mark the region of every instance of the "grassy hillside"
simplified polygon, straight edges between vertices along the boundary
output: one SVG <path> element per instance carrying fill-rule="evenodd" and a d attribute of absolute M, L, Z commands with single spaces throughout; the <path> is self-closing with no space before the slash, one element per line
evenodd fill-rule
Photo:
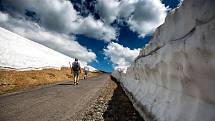
<path fill-rule="evenodd" d="M 55 69 L 48 69 L 38 70 L 24 71 L 20 71 L 10 70 L 0 69 L 0 94 L 6 94 L 4 93 L 14 92 L 18 90 L 35 87 L 36 86 L 49 84 L 67 80 L 73 80 L 73 78 L 71 75 L 71 73 L 70 68 L 64 67 L 59 70 Z M 97 76 L 101 73 L 94 73 L 90 72 L 89 75 L 89 77 L 93 76 Z M 83 73 L 84 75 L 83 71 L 80 76 L 80 79 L 83 79 Z"/>

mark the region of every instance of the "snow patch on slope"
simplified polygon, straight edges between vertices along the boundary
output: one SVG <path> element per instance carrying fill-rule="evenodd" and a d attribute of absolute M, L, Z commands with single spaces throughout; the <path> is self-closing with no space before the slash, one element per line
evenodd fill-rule
<path fill-rule="evenodd" d="M 74 59 L 64 55 L 47 47 L 32 41 L 14 33 L 0 27 L 0 67 L 14 68 L 23 70 L 27 70 L 45 68 L 58 68 L 64 66 L 69 66 L 69 62 L 73 62 L 75 60 Z M 86 64 L 86 62 L 81 62 L 81 67 L 84 67 Z M 96 68 L 91 67 L 91 71 L 92 70 Z"/>

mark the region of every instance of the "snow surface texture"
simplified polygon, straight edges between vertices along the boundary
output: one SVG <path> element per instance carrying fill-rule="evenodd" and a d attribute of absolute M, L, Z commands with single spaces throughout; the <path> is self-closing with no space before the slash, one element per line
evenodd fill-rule
<path fill-rule="evenodd" d="M 112 75 L 119 80 L 137 109 L 145 118 L 146 120 L 169 121 L 215 121 L 215 39 L 215 0 L 185 0 L 180 8 L 175 10 L 167 16 L 164 24 L 157 29 L 151 41 L 145 48 L 141 50 L 140 54 L 128 69 L 126 73 L 118 71 L 113 72 Z"/>
<path fill-rule="evenodd" d="M 20 36 L 5 29 L 0 27 L 0 67 L 14 68 L 20 70 L 29 70 L 37 68 L 37 69 L 46 68 L 59 68 L 63 66 L 69 66 L 69 62 L 73 62 L 75 60 L 74 59 L 60 53 L 42 45 L 25 38 Z M 87 66 L 86 65 L 86 63 L 82 62 L 81 63 L 81 67 Z M 91 72 L 95 70 L 95 68 L 89 66 Z"/>

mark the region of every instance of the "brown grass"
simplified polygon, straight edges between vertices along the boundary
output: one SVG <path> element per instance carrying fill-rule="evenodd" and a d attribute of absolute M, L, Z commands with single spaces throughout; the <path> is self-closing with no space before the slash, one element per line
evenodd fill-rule
<path fill-rule="evenodd" d="M 73 78 L 71 75 L 71 73 L 70 68 L 64 67 L 59 70 L 55 69 L 46 69 L 40 70 L 22 71 L 8 70 L 0 69 L 0 94 L 6 94 L 4 93 L 14 92 L 18 90 L 35 87 L 36 86 L 49 84 L 56 83 L 62 81 L 69 80 L 73 80 Z M 90 72 L 88 77 L 97 76 L 101 73 L 94 73 Z M 83 79 L 83 73 L 80 74 L 80 79 Z"/>

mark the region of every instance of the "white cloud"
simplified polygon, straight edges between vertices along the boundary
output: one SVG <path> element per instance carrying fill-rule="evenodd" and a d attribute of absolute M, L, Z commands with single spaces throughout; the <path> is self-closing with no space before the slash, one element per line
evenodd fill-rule
<path fill-rule="evenodd" d="M 145 0 L 143 1 L 138 1 L 135 5 L 135 9 L 133 13 L 130 17 L 128 21 L 128 23 L 129 25 L 132 30 L 138 32 L 140 36 L 144 37 L 146 34 L 151 33 L 159 26 L 164 22 L 166 15 L 167 8 L 165 8 L 164 4 L 162 4 L 160 0 Z"/>
<path fill-rule="evenodd" d="M 70 28 L 70 24 L 69 23 L 76 20 L 78 16 L 72 5 L 69 1 L 55 0 L 42 0 L 44 1 L 38 0 L 8 0 L 3 2 L 4 5 L 5 3 L 6 7 L 13 7 L 13 12 L 18 12 L 15 14 L 18 14 L 25 15 L 26 11 L 26 10 L 35 11 L 38 16 L 40 20 L 40 24 L 49 29 L 61 32 L 68 32 Z"/>
<path fill-rule="evenodd" d="M 42 0 L 44 1 L 38 0 L 8 0 L 2 2 L 6 8 L 13 8 L 12 12 L 10 12 L 12 15 L 17 17 L 24 16 L 27 10 L 34 11 L 37 16 L 36 16 L 39 21 L 39 25 L 45 28 L 59 33 L 70 34 L 82 34 L 94 38 L 101 40 L 109 41 L 117 39 L 118 34 L 115 28 L 110 25 L 116 20 L 123 20 L 128 23 L 129 27 L 132 31 L 137 32 L 142 38 L 147 34 L 152 33 L 157 27 L 163 23 L 166 16 L 166 12 L 168 8 L 163 5 L 160 0 L 98 0 L 95 6 L 97 11 L 103 20 L 95 20 L 90 14 L 88 17 L 84 17 L 80 16 L 78 12 L 74 9 L 72 3 L 68 0 Z M 16 13 L 13 12 L 16 11 Z"/>
<path fill-rule="evenodd" d="M 73 33 L 79 34 L 83 34 L 89 37 L 91 37 L 96 38 L 100 40 L 104 40 L 108 42 L 109 41 L 117 39 L 117 35 L 118 37 L 116 30 L 112 27 L 104 23 L 100 20 L 96 20 L 92 18 L 94 17 L 89 16 L 87 17 L 82 19 L 78 19 L 80 20 L 72 24 L 75 26 L 73 30 Z"/>
<path fill-rule="evenodd" d="M 56 32 L 50 31 L 47 30 L 35 23 L 31 21 L 28 21 L 23 19 L 19 19 L 12 17 L 7 14 L 0 12 L 0 17 L 3 16 L 8 16 L 4 18 L 6 19 L 0 19 L 0 26 L 1 26 L 18 34 L 32 40 L 48 47 L 64 54 L 73 58 L 78 58 L 83 61 L 88 62 L 94 60 L 96 57 L 95 53 L 92 52 L 88 50 L 84 47 L 79 44 L 78 42 L 74 41 L 75 37 L 69 36 L 65 34 L 60 34 Z"/>
<path fill-rule="evenodd" d="M 122 1 L 114 0 L 99 0 L 96 6 L 97 9 L 100 15 L 107 23 L 111 23 L 115 20 L 120 19 L 124 19 L 128 24 L 131 30 L 138 33 L 141 37 L 143 37 L 147 34 L 151 33 L 160 25 L 164 22 L 166 15 L 167 9 L 164 4 L 162 4 L 160 0 L 120 0 Z"/>
<path fill-rule="evenodd" d="M 121 2 L 119 2 L 115 0 L 98 0 L 96 6 L 96 10 L 97 8 L 98 12 L 104 20 L 104 21 L 108 23 L 112 23 L 116 18 L 118 15 L 120 9 L 118 8 L 120 3 Z"/>
<path fill-rule="evenodd" d="M 8 17 L 9 19 L 8 14 L 4 14 L 0 12 L 0 22 L 4 22 L 8 21 Z"/>
<path fill-rule="evenodd" d="M 104 54 L 109 58 L 110 58 L 111 61 L 114 65 L 115 69 L 118 68 L 126 68 L 130 63 L 134 61 L 134 60 L 138 55 L 140 51 L 140 49 L 135 49 L 131 50 L 131 49 L 127 47 L 123 47 L 123 46 L 117 43 L 112 42 L 111 41 L 105 49 L 102 50 L 104 50 Z"/>
<path fill-rule="evenodd" d="M 39 20 L 39 24 L 45 28 L 54 31 L 61 33 L 68 34 L 72 33 L 75 34 L 83 34 L 89 37 L 92 37 L 97 39 L 101 39 L 107 41 L 111 41 L 112 39 L 116 39 L 117 34 L 116 33 L 115 29 L 107 24 L 106 24 L 99 20 L 95 20 L 90 16 L 84 18 L 81 16 L 79 14 L 73 7 L 72 3 L 70 1 L 66 0 L 42 0 L 44 1 L 38 0 L 18 0 L 20 1 L 14 0 L 6 0 L 8 1 L 3 1 L 3 2 L 5 6 L 9 6 L 8 8 L 12 6 L 14 10 L 12 11 L 17 11 L 16 15 L 20 15 L 24 16 L 26 12 L 26 10 L 30 10 L 35 12 L 36 13 Z"/>

